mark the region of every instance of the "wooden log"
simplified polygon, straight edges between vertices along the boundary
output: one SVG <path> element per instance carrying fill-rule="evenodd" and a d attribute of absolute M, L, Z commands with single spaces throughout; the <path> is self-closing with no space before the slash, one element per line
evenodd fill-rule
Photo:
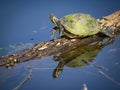
<path fill-rule="evenodd" d="M 52 40 L 47 40 L 49 41 L 42 42 L 35 44 L 32 48 L 28 48 L 24 50 L 13 54 L 2 56 L 0 58 L 0 66 L 12 66 L 17 63 L 23 62 L 35 59 L 36 58 L 41 58 L 56 54 L 65 51 L 63 50 L 73 49 L 77 47 L 79 47 L 87 44 L 90 43 L 97 41 L 102 40 L 105 38 L 106 38 L 106 36 L 99 33 L 98 34 L 83 38 L 77 39 L 71 39 L 64 37 L 60 37 L 56 39 Z M 106 29 L 106 30 L 108 29 L 114 33 L 114 35 L 118 35 L 120 32 L 120 10 L 118 11 L 113 13 L 107 16 L 101 18 L 99 21 L 101 23 L 102 29 Z"/>

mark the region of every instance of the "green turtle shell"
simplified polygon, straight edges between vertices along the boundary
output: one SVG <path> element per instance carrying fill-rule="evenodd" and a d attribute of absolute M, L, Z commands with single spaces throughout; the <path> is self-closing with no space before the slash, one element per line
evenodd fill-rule
<path fill-rule="evenodd" d="M 100 24 L 95 18 L 88 14 L 84 14 L 79 13 L 75 14 L 70 14 L 66 16 L 64 16 L 64 17 L 60 19 L 60 22 L 64 27 L 66 31 L 74 35 L 76 35 L 81 37 L 90 36 L 88 35 L 93 35 L 99 32 L 101 28 L 101 25 Z"/>

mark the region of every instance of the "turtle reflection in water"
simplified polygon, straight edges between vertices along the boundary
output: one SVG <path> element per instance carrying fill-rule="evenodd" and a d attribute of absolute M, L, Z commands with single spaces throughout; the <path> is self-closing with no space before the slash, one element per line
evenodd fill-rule
<path fill-rule="evenodd" d="M 62 53 L 58 56 L 53 56 L 53 60 L 58 61 L 59 61 L 58 65 L 57 66 L 54 70 L 53 73 L 53 77 L 56 78 L 60 75 L 59 74 L 63 71 L 64 64 L 65 65 L 72 68 L 79 68 L 79 67 L 87 65 L 88 63 L 94 60 L 97 55 L 101 50 L 103 47 L 111 43 L 112 41 L 110 40 L 104 43 L 102 41 L 94 42 L 95 43 L 85 45 L 81 47 L 76 47 L 78 48 L 68 50 L 61 52 Z"/>

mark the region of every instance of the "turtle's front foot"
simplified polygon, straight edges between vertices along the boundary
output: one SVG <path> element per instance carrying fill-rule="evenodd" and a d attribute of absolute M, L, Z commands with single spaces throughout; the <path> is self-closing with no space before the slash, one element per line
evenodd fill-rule
<path fill-rule="evenodd" d="M 51 38 L 54 38 L 56 33 L 58 29 L 58 27 L 55 27 L 52 29 Z"/>

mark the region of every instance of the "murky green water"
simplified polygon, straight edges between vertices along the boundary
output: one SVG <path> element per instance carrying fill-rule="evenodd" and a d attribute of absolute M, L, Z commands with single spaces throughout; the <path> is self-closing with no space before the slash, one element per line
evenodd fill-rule
<path fill-rule="evenodd" d="M 83 47 L 79 47 L 71 51 L 66 51 L 60 54 L 40 59 L 37 59 L 17 64 L 13 68 L 9 69 L 4 67 L 0 67 L 0 90 L 11 90 L 18 86 L 25 78 L 29 73 L 29 67 L 32 66 L 32 73 L 31 78 L 20 87 L 19 90 L 81 90 L 85 82 L 89 90 L 120 90 L 120 59 L 120 36 L 117 36 L 114 42 L 108 45 L 103 45 L 99 46 L 96 44 L 87 45 Z M 70 1 L 66 0 L 47 1 L 49 0 L 39 1 L 20 1 L 22 0 L 17 1 L 11 0 L 13 1 L 0 1 L 0 8 L 1 12 L 0 19 L 0 48 L 3 48 L 3 50 L 0 50 L 0 56 L 15 52 L 25 48 L 30 47 L 36 43 L 48 40 L 50 40 L 50 31 L 53 26 L 49 19 L 49 14 L 53 12 L 56 16 L 61 17 L 67 14 L 81 12 L 85 13 L 89 13 L 98 18 L 109 14 L 115 11 L 120 9 L 119 0 L 114 1 L 110 1 L 104 0 L 100 2 L 96 1 L 93 2 L 81 0 L 81 1 L 74 0 Z M 58 74 L 58 78 L 53 78 L 53 73 L 55 73 L 55 69 L 59 64 L 63 68 L 62 73 Z M 63 59 L 66 61 L 53 61 L 59 58 L 60 60 Z M 70 58 L 74 58 L 72 59 L 69 61 Z M 75 56 L 75 58 L 72 57 Z"/>

